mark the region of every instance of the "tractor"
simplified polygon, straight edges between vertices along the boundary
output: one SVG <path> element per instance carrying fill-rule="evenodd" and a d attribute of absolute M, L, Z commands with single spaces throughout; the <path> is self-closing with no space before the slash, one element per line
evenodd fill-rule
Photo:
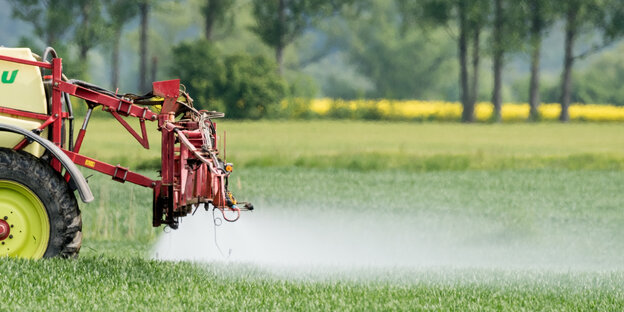
<path fill-rule="evenodd" d="M 56 257 L 77 258 L 82 242 L 82 219 L 75 192 L 85 204 L 91 202 L 94 197 L 87 182 L 78 166 L 111 176 L 114 181 L 133 183 L 153 190 L 152 225 L 156 227 L 163 225 L 176 230 L 180 219 L 201 206 L 220 210 L 225 220 L 233 222 L 239 218 L 241 211 L 252 210 L 254 206 L 247 202 L 238 202 L 228 188 L 228 179 L 233 170 L 233 164 L 223 161 L 217 148 L 217 129 L 213 119 L 225 116 L 221 112 L 195 109 L 193 99 L 181 87 L 180 80 L 152 82 L 152 91 L 146 94 L 119 94 L 80 80 L 68 79 L 63 73 L 62 60 L 53 48 L 46 48 L 41 56 L 32 53 L 30 49 L 0 47 L 0 257 L 4 256 L 35 259 Z M 110 115 L 128 131 L 144 149 L 150 149 L 145 124 L 154 123 L 161 134 L 161 150 L 160 179 L 155 180 L 120 165 L 113 165 L 79 153 L 92 115 L 98 109 Z M 84 100 L 87 106 L 81 126 L 75 136 L 72 97 Z M 127 122 L 138 118 L 140 133 Z"/>

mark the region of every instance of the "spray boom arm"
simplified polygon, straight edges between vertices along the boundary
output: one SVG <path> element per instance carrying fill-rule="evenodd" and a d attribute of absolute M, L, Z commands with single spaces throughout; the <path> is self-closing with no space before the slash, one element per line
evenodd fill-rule
<path fill-rule="evenodd" d="M 51 105 L 48 114 L 35 113 L 5 108 L 1 112 L 24 117 L 38 119 L 44 121 L 38 129 L 29 129 L 39 133 L 45 129 L 49 129 L 51 141 L 60 148 L 75 164 L 109 175 L 115 180 L 122 183 L 127 181 L 139 185 L 152 188 L 154 192 L 153 211 L 153 226 L 168 225 L 173 228 L 177 228 L 179 218 L 192 212 L 194 205 L 204 204 L 207 210 L 209 204 L 221 211 L 227 221 L 236 221 L 240 216 L 240 210 L 253 210 L 251 203 L 237 202 L 228 188 L 228 179 L 232 171 L 232 165 L 220 160 L 217 145 L 216 125 L 211 118 L 223 117 L 223 113 L 195 110 L 191 97 L 180 89 L 180 80 L 153 82 L 153 92 L 141 97 L 133 94 L 120 95 L 82 81 L 66 79 L 62 73 L 62 63 L 60 58 L 54 57 L 51 62 L 27 60 L 0 55 L 0 60 L 33 66 L 51 70 L 51 76 L 44 76 L 44 81 L 51 85 Z M 149 149 L 149 144 L 145 121 L 158 121 L 158 130 L 162 133 L 161 166 L 161 180 L 153 180 L 119 165 L 115 166 L 80 154 L 80 150 L 92 112 L 98 106 L 113 116 L 144 148 Z M 89 108 L 75 142 L 73 136 L 73 118 L 68 94 L 85 100 Z M 141 134 L 135 131 L 122 116 L 139 119 Z M 70 128 L 69 147 L 62 132 L 63 126 L 67 122 Z M 57 172 L 62 172 L 61 163 L 53 157 L 50 164 Z M 31 143 L 25 138 L 13 148 L 22 149 Z M 70 182 L 71 177 L 66 172 L 65 179 Z M 63 110 L 63 105 L 68 106 L 69 113 Z M 161 106 L 160 111 L 151 109 Z"/>

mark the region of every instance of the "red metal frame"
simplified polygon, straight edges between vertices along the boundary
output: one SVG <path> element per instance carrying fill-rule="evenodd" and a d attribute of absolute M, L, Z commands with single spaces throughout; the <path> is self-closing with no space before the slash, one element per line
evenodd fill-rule
<path fill-rule="evenodd" d="M 208 125 L 215 129 L 212 121 L 200 121 L 208 123 L 202 126 L 198 120 L 175 120 L 180 104 L 178 103 L 180 80 L 153 82 L 153 94 L 165 99 L 159 114 L 152 112 L 147 106 L 143 107 L 135 104 L 129 99 L 120 98 L 101 93 L 85 87 L 67 82 L 62 80 L 62 59 L 53 58 L 51 63 L 32 61 L 0 55 L 0 60 L 35 66 L 51 70 L 52 96 L 51 110 L 47 115 L 0 107 L 0 113 L 42 120 L 42 125 L 37 129 L 41 131 L 48 127 L 50 140 L 64 151 L 75 164 L 110 176 L 121 183 L 128 182 L 154 189 L 153 226 L 167 224 L 173 227 L 177 227 L 177 217 L 184 216 L 190 212 L 194 204 L 209 203 L 222 211 L 229 210 L 235 212 L 237 217 L 228 221 L 237 220 L 241 210 L 236 205 L 236 201 L 227 190 L 227 180 L 229 173 L 222 169 L 223 165 L 216 157 L 216 131 L 210 135 L 213 143 L 212 153 L 202 149 L 203 139 L 202 127 Z M 157 121 L 162 135 L 161 180 L 153 180 L 119 165 L 115 166 L 89 157 L 79 153 L 86 131 L 85 127 L 81 128 L 76 139 L 73 151 L 65 149 L 62 145 L 62 127 L 69 114 L 62 111 L 62 100 L 63 92 L 88 101 L 92 107 L 102 106 L 102 110 L 111 114 L 144 148 L 149 149 L 145 121 Z M 140 136 L 121 116 L 138 118 L 141 130 Z M 59 160 L 51 159 L 51 165 L 57 172 L 63 172 Z M 29 144 L 28 140 L 23 140 L 13 148 L 20 149 Z"/>

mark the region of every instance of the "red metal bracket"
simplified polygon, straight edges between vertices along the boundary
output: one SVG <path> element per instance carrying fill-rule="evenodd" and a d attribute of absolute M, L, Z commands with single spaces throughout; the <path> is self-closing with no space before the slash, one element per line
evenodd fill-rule
<path fill-rule="evenodd" d="M 124 116 L 129 116 L 132 108 L 132 104 L 129 102 L 123 100 L 119 100 L 119 103 L 117 108 L 116 111 L 120 114 Z"/>
<path fill-rule="evenodd" d="M 148 138 L 144 119 L 140 119 L 141 135 L 140 135 L 120 116 L 117 112 L 110 110 L 106 110 L 112 115 L 145 149 L 149 149 L 149 142 Z"/>
<path fill-rule="evenodd" d="M 112 176 L 113 180 L 123 183 L 126 181 L 128 175 L 129 169 L 124 167 L 122 167 L 119 165 L 117 165 L 114 172 Z"/>
<path fill-rule="evenodd" d="M 180 81 L 181 80 L 177 79 L 165 81 L 153 82 L 153 94 L 164 98 L 164 102 L 161 110 L 161 114 L 164 114 L 177 111 L 179 104 L 177 104 L 177 100 L 179 96 Z"/>
<path fill-rule="evenodd" d="M 58 118 L 54 116 L 49 116 L 49 117 L 45 122 L 41 124 L 41 126 L 36 129 L 41 131 L 57 120 Z M 18 150 L 20 150 L 27 146 L 29 143 L 28 139 L 24 139 L 20 141 L 13 149 Z"/>

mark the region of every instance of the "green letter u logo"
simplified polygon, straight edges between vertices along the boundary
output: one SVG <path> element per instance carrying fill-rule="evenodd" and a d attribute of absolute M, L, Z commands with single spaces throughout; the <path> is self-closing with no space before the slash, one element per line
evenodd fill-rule
<path fill-rule="evenodd" d="M 4 71 L 2 75 L 1 82 L 6 84 L 10 84 L 14 82 L 17 74 L 19 70 L 15 70 L 11 72 L 11 76 L 9 79 L 8 75 L 9 71 Z"/>

